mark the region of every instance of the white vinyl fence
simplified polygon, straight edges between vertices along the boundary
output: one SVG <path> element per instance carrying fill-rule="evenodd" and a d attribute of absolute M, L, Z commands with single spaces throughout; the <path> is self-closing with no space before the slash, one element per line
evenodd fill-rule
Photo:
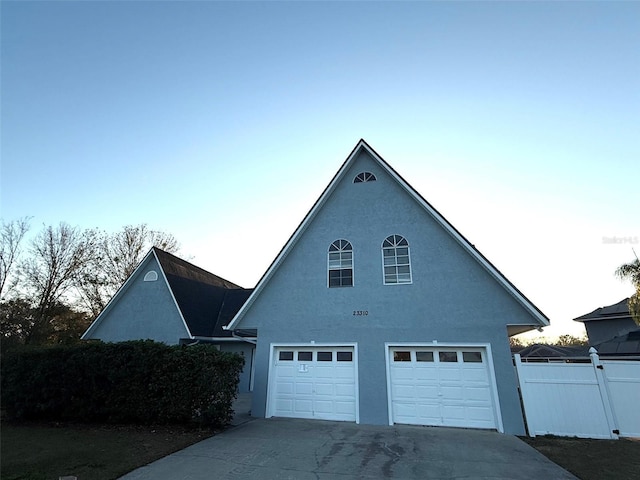
<path fill-rule="evenodd" d="M 600 360 L 594 348 L 590 350 L 591 363 L 570 363 L 522 362 L 518 354 L 514 355 L 524 410 L 530 436 L 546 435 L 573 436 L 585 438 L 615 439 L 619 436 L 632 437 L 640 437 L 640 361 L 612 360 Z"/>

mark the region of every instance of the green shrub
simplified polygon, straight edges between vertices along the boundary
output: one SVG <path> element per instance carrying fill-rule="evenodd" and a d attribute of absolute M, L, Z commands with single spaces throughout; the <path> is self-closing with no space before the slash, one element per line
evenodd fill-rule
<path fill-rule="evenodd" d="M 231 420 L 233 413 L 232 406 L 244 360 L 240 355 L 220 352 L 212 345 L 170 346 L 150 341 L 135 341 L 118 343 L 89 342 L 76 345 L 33 348 L 11 351 L 3 355 L 1 368 L 2 406 L 8 418 L 122 423 L 198 423 L 204 425 L 223 426 Z"/>

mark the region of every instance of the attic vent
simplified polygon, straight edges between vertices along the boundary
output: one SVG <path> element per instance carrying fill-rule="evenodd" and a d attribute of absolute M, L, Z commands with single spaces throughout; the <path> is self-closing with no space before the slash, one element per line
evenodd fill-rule
<path fill-rule="evenodd" d="M 156 281 L 158 280 L 158 276 L 157 272 L 152 270 L 152 271 L 147 272 L 145 276 L 144 277 L 144 281 L 147 282 Z"/>
<path fill-rule="evenodd" d="M 376 179 L 375 175 L 369 172 L 363 172 L 359 174 L 354 178 L 353 183 L 363 183 L 367 182 L 376 181 Z"/>

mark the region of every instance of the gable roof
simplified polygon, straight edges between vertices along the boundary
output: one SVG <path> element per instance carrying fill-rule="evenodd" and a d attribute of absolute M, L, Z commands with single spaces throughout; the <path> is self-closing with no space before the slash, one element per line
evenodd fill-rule
<path fill-rule="evenodd" d="M 92 324 L 82 336 L 83 339 L 100 323 L 107 313 L 127 289 L 133 278 L 138 277 L 138 271 L 152 256 L 157 261 L 164 279 L 188 333 L 190 338 L 203 337 L 209 338 L 216 337 L 232 337 L 231 332 L 226 331 L 222 328 L 231 320 L 240 307 L 249 296 L 252 290 L 248 290 L 156 247 L 152 247 L 150 251 Z"/>
<path fill-rule="evenodd" d="M 603 307 L 598 308 L 591 312 L 575 318 L 572 320 L 581 322 L 616 319 L 631 318 L 628 305 L 628 298 L 626 298 L 617 303 Z"/>
<path fill-rule="evenodd" d="M 238 323 L 244 316 L 260 293 L 283 261 L 287 257 L 306 229 L 324 205 L 357 157 L 360 152 L 364 151 L 387 173 L 473 257 L 533 316 L 537 322 L 536 326 L 549 326 L 549 319 L 530 301 L 450 223 L 428 202 L 412 187 L 376 152 L 363 139 L 359 141 L 328 185 L 271 264 L 259 281 L 251 295 L 225 329 L 234 329 Z"/>

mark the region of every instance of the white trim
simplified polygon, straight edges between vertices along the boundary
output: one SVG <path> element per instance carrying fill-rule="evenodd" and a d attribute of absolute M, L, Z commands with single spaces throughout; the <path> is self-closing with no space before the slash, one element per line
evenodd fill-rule
<path fill-rule="evenodd" d="M 380 245 L 380 249 L 382 266 L 382 280 L 384 286 L 403 285 L 411 285 L 413 282 L 413 273 L 411 257 L 411 250 L 410 245 L 408 241 L 404 235 L 396 234 L 390 234 L 383 239 Z M 387 283 L 386 280 L 385 267 L 386 267 L 384 254 L 385 248 L 389 249 L 392 248 L 395 250 L 400 247 L 397 246 L 393 247 L 385 247 L 384 244 L 388 237 L 399 236 L 407 242 L 407 254 L 409 262 L 409 270 L 410 282 L 403 282 Z M 392 266 L 398 267 L 397 262 Z M 395 258 L 397 258 L 397 251 L 395 251 Z M 398 275 L 396 272 L 396 276 Z"/>
<path fill-rule="evenodd" d="M 327 288 L 346 288 L 355 286 L 355 275 L 354 258 L 355 256 L 353 244 L 351 241 L 343 237 L 333 241 L 330 245 L 327 251 Z M 337 253 L 329 250 L 335 242 L 341 240 L 347 241 L 351 247 L 351 259 L 352 281 L 351 285 L 330 286 L 330 272 L 333 270 L 343 270 L 343 267 L 337 268 L 330 268 L 330 261 L 329 257 L 331 253 Z M 343 250 L 337 250 L 338 253 L 342 254 Z M 342 262 L 342 258 L 340 254 L 340 262 Z"/>
<path fill-rule="evenodd" d="M 544 314 L 540 311 L 520 292 L 465 238 L 437 211 L 428 203 L 377 154 L 365 141 L 361 139 L 345 161 L 329 184 L 277 256 L 258 283 L 250 296 L 228 325 L 223 328 L 231 331 L 245 315 L 280 265 L 288 255 L 293 247 L 342 180 L 348 169 L 362 150 L 366 151 L 371 157 L 386 172 L 411 196 L 477 261 L 539 322 L 541 326 L 549 326 L 549 321 Z"/>
<path fill-rule="evenodd" d="M 439 342 L 435 340 L 431 343 L 425 342 L 385 342 L 385 363 L 387 387 L 388 421 L 390 425 L 394 425 L 393 420 L 392 400 L 391 393 L 390 358 L 390 349 L 396 347 L 421 347 L 438 348 L 442 347 L 447 348 L 480 348 L 485 350 L 487 361 L 489 377 L 494 408 L 494 412 L 498 432 L 504 433 L 501 410 L 497 387 L 497 380 L 495 374 L 492 352 L 490 343 L 463 343 Z"/>
<path fill-rule="evenodd" d="M 231 342 L 240 343 L 244 341 L 247 343 L 256 343 L 246 340 L 246 341 L 241 337 L 235 337 L 237 336 L 229 337 L 214 337 L 198 336 L 194 336 L 189 339 L 211 342 Z"/>
<path fill-rule="evenodd" d="M 354 364 L 355 401 L 355 423 L 360 424 L 359 409 L 359 377 L 358 346 L 357 342 L 312 342 L 305 343 L 303 342 L 287 343 L 283 343 L 275 342 L 270 344 L 269 359 L 269 364 L 267 380 L 267 393 L 265 405 L 265 418 L 270 418 L 273 416 L 271 412 L 271 403 L 272 377 L 275 366 L 274 354 L 277 348 L 289 347 L 310 348 L 317 348 L 328 347 L 335 348 L 344 347 L 353 348 L 354 352 L 354 356 L 353 360 Z"/>

